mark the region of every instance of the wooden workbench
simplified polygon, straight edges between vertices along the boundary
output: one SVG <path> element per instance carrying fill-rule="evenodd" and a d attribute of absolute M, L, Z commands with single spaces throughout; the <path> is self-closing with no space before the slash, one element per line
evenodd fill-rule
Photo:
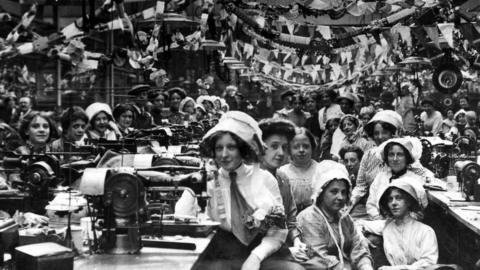
<path fill-rule="evenodd" d="M 475 269 L 475 264 L 480 258 L 480 202 L 466 202 L 460 192 L 448 191 L 428 191 L 429 205 L 426 210 L 424 222 L 433 228 L 436 232 L 440 254 L 440 263 L 456 264 L 461 266 L 465 269 Z"/>
<path fill-rule="evenodd" d="M 85 254 L 75 258 L 74 265 L 74 270 L 133 270 L 137 269 L 148 270 L 156 270 L 160 269 L 175 270 L 189 270 L 210 241 L 211 237 L 203 238 L 197 238 L 184 237 L 180 241 L 192 242 L 196 244 L 196 250 L 187 250 L 155 248 L 142 248 L 140 254 L 126 255 L 97 254 L 91 255 Z M 166 237 L 166 240 L 179 239 L 172 237 Z"/>
<path fill-rule="evenodd" d="M 480 237 L 480 202 L 467 202 L 462 199 L 462 195 L 458 192 L 448 191 L 428 191 L 428 195 L 429 201 L 434 203 L 441 207 L 456 219 L 474 232 Z"/>

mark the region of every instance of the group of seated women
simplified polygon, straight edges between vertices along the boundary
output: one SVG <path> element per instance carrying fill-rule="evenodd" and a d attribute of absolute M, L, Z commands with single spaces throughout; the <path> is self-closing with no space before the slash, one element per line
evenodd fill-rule
<path fill-rule="evenodd" d="M 219 123 L 204 136 L 201 146 L 203 156 L 214 160 L 218 168 L 207 188 L 210 199 L 207 206 L 207 214 L 211 219 L 220 223 L 220 228 L 192 269 L 418 269 L 427 269 L 436 265 L 438 258 L 438 248 L 435 232 L 421 221 L 427 202 L 423 184 L 434 175 L 417 162 L 422 150 L 417 138 L 397 137 L 403 123 L 401 117 L 393 111 L 386 110 L 377 113 L 364 128 L 376 145 L 365 152 L 347 145 L 340 155 L 347 156 L 345 151 L 353 151 L 360 162 L 355 187 L 351 181 L 352 167 L 333 160 L 316 161 L 313 154 L 316 148 L 316 139 L 307 129 L 294 126 L 291 122 L 281 119 L 268 119 L 257 122 L 246 114 L 235 111 L 228 112 L 221 118 Z M 364 236 L 373 234 L 383 239 L 381 249 L 386 261 L 377 260 L 375 246 Z M 278 222 L 279 212 L 283 218 Z"/>

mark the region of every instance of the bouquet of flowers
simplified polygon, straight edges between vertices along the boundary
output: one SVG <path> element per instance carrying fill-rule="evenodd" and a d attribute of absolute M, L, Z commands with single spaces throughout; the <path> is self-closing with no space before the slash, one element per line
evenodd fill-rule
<path fill-rule="evenodd" d="M 262 232 L 266 232 L 270 228 L 275 226 L 282 229 L 286 228 L 286 219 L 284 210 L 283 206 L 278 206 L 278 205 L 270 208 L 268 211 L 264 209 L 256 209 L 252 215 L 248 215 L 244 217 L 244 222 L 247 228 L 250 230 L 258 229 Z"/>

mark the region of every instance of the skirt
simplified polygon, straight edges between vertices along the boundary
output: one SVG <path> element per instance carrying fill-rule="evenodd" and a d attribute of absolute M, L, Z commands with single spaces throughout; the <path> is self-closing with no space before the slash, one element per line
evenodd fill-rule
<path fill-rule="evenodd" d="M 191 269 L 196 270 L 239 270 L 252 251 L 261 241 L 263 236 L 259 236 L 254 239 L 250 245 L 246 246 L 239 241 L 232 233 L 221 229 L 220 228 L 204 251 L 199 257 Z M 279 250 L 264 260 L 261 264 L 260 270 L 272 270 L 276 269 L 283 270 L 302 270 L 304 269 L 300 264 L 296 263 L 285 243 Z"/>

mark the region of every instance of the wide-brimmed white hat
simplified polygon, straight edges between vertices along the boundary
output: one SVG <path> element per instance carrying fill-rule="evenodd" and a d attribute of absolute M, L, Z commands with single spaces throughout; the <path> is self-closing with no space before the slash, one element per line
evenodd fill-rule
<path fill-rule="evenodd" d="M 393 138 L 388 140 L 384 142 L 379 146 L 377 147 L 376 152 L 377 157 L 384 161 L 384 162 L 388 162 L 384 159 L 385 155 L 384 151 L 386 146 L 392 143 L 394 143 L 402 145 L 408 152 L 412 158 L 413 162 L 417 161 L 421 158 L 423 149 L 422 143 L 421 142 L 418 138 L 414 137 L 405 137 L 401 138 Z"/>
<path fill-rule="evenodd" d="M 414 199 L 418 203 L 419 209 L 416 210 L 421 210 L 425 209 L 428 205 L 428 199 L 425 190 L 421 184 L 417 181 L 419 180 L 408 177 L 402 177 L 393 181 L 389 185 L 384 191 L 380 197 L 378 204 L 379 209 L 381 209 L 382 213 L 389 213 L 388 200 L 387 196 L 392 188 L 397 188 L 404 191 Z"/>
<path fill-rule="evenodd" d="M 212 143 L 211 139 L 217 132 L 228 132 L 234 134 L 246 143 L 257 156 L 263 155 L 265 146 L 262 140 L 262 132 L 257 122 L 249 115 L 240 111 L 228 111 L 220 117 L 219 123 L 207 132 L 204 136 L 201 144 L 202 154 L 208 157 L 214 157 L 214 153 L 212 153 Z"/>
<path fill-rule="evenodd" d="M 313 179 L 312 184 L 312 200 L 315 201 L 329 183 L 334 180 L 338 180 L 342 179 L 346 181 L 350 189 L 351 185 L 348 172 L 344 165 L 334 161 L 330 160 L 325 160 L 320 162 L 316 169 Z"/>

